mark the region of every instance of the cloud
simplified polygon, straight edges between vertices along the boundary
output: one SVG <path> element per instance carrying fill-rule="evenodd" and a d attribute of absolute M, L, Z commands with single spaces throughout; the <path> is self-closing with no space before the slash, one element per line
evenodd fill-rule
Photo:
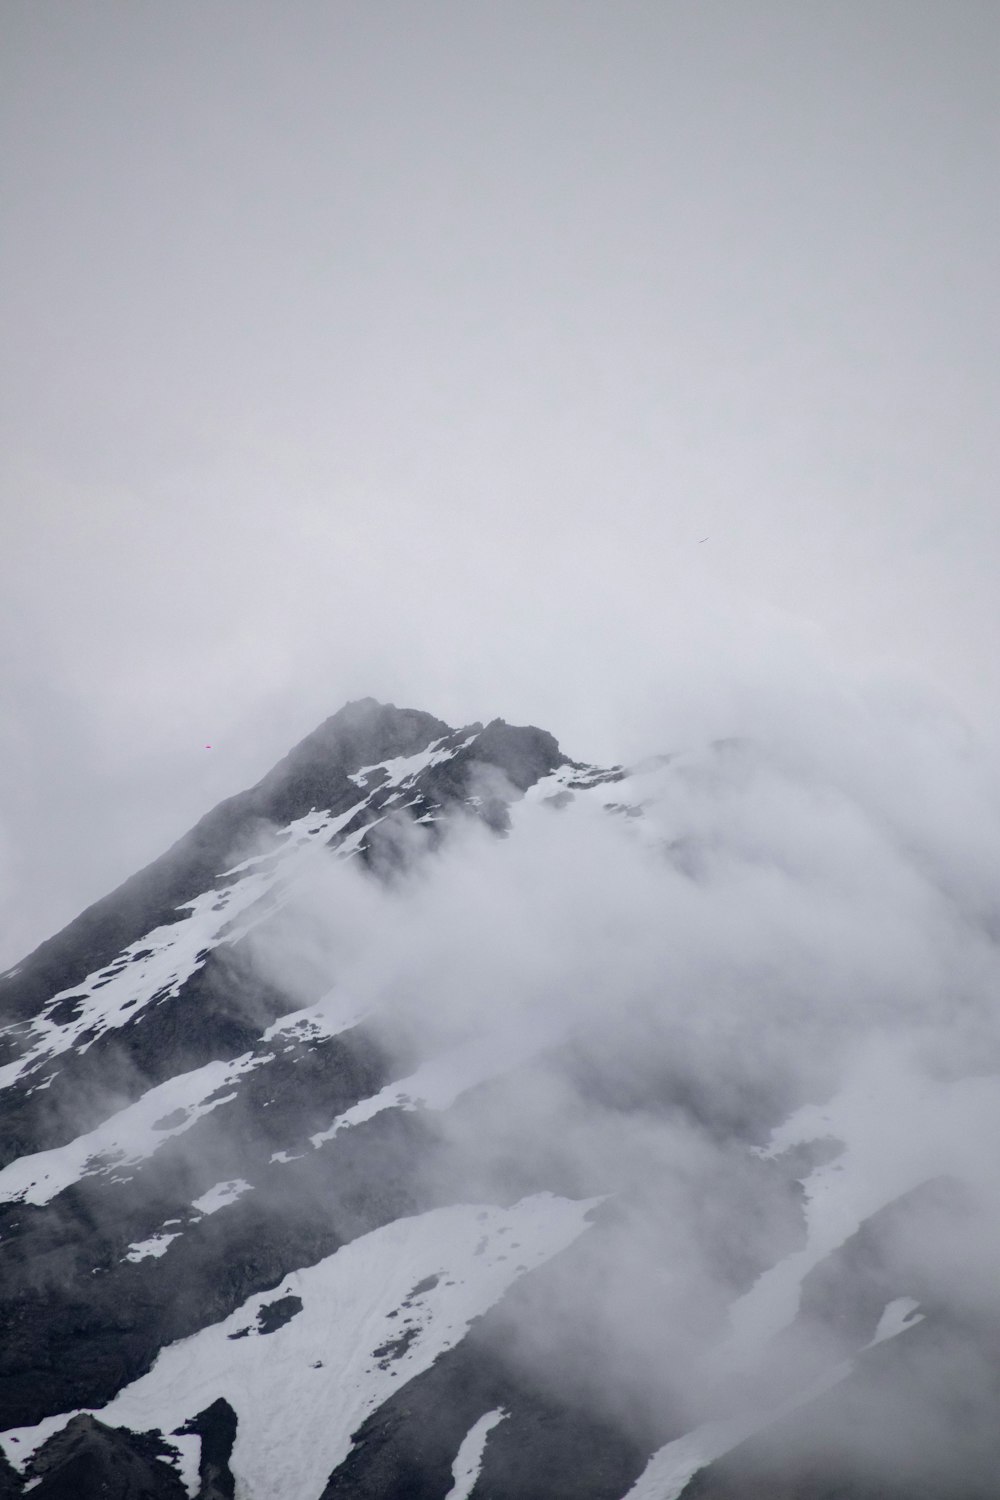
<path fill-rule="evenodd" d="M 513 835 L 499 839 L 465 816 L 455 816 L 442 846 L 385 886 L 332 857 L 286 909 L 284 932 L 257 952 L 273 980 L 305 965 L 363 1005 L 383 1046 L 396 1053 L 413 1099 L 426 1098 L 437 1141 L 423 1184 L 439 1198 L 504 1196 L 545 1187 L 608 1200 L 592 1233 L 550 1279 L 539 1275 L 508 1303 L 504 1357 L 648 1436 L 747 1403 L 746 1371 L 757 1369 L 750 1404 L 779 1400 L 844 1355 L 834 1328 L 813 1322 L 788 1341 L 803 1276 L 841 1248 L 871 1215 L 931 1177 L 954 1177 L 991 1224 L 997 1185 L 990 1159 L 999 1119 L 994 1075 L 1000 1068 L 996 907 L 1000 822 L 995 773 L 941 710 L 911 697 L 831 678 L 770 695 L 749 736 L 685 748 L 642 764 L 627 779 L 575 797 L 558 809 L 532 796 L 512 807 Z M 857 1345 L 871 1337 L 885 1301 L 911 1293 L 967 1317 L 998 1312 L 986 1254 L 974 1276 L 939 1221 L 917 1230 L 911 1215 L 902 1245 L 884 1241 L 885 1296 L 860 1288 Z M 726 1363 L 732 1305 L 746 1305 L 750 1358 Z M 768 1313 L 765 1271 L 781 1294 Z M 781 1360 L 766 1362 L 773 1339 L 782 1335 Z"/>

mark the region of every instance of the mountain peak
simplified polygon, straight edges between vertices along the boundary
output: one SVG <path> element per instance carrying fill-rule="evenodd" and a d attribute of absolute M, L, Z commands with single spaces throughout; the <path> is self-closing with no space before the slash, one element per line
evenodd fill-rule
<path fill-rule="evenodd" d="M 429 713 L 365 697 L 347 703 L 304 738 L 254 786 L 222 801 L 161 856 L 81 914 L 0 981 L 0 1002 L 11 1019 L 32 1016 L 49 994 L 80 982 L 90 970 L 97 970 L 148 927 L 176 921 L 182 907 L 213 882 L 235 855 L 275 828 L 283 828 L 315 810 L 341 815 L 359 801 L 357 775 L 365 769 L 420 756 L 435 746 L 434 759 L 447 761 L 435 779 L 438 789 L 426 806 L 468 798 L 475 766 L 494 766 L 511 786 L 522 792 L 564 760 L 553 736 L 533 726 L 513 726 L 498 718 L 483 728 L 479 721 L 456 729 Z M 370 821 L 378 811 L 371 806 L 358 817 Z M 503 822 L 494 809 L 494 827 Z"/>
<path fill-rule="evenodd" d="M 367 697 L 349 702 L 310 733 L 267 773 L 250 793 L 260 814 L 280 821 L 308 810 L 310 797 L 316 806 L 324 805 L 330 794 L 331 775 L 341 780 L 364 765 L 374 765 L 391 758 L 411 755 L 453 732 L 448 724 L 433 715 Z"/>

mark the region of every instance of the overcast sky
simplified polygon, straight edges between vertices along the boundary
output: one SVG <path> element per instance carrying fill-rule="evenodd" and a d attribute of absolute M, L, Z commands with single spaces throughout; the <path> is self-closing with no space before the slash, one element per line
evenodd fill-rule
<path fill-rule="evenodd" d="M 155 0 L 8 0 L 0 15 L 3 352 L 0 961 L 11 961 L 161 849 L 220 798 L 248 784 L 345 699 L 370 693 L 460 722 L 497 715 L 550 727 L 574 757 L 617 757 L 708 732 L 740 731 L 776 697 L 808 694 L 831 662 L 915 695 L 941 693 L 977 733 L 1000 730 L 1000 507 L 996 499 L 999 9 L 993 0 L 494 0 Z"/>

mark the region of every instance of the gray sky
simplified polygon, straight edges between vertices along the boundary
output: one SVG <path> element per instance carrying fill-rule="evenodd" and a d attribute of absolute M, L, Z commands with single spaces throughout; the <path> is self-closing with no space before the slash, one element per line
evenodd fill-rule
<path fill-rule="evenodd" d="M 574 756 L 616 757 L 709 732 L 743 731 L 779 702 L 816 705 L 827 672 L 860 671 L 897 695 L 941 691 L 982 734 L 1000 738 L 1000 509 L 995 498 L 1000 7 L 977 0 L 729 0 L 503 0 L 496 3 L 10 0 L 0 15 L 4 322 L 0 963 L 14 958 L 165 846 L 219 798 L 247 784 L 346 698 L 370 693 L 460 721 L 497 715 L 550 727 Z"/>

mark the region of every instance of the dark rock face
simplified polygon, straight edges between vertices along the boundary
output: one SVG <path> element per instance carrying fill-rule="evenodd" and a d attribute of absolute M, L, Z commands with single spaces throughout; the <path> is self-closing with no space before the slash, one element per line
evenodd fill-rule
<path fill-rule="evenodd" d="M 229 1463 L 236 1436 L 238 1424 L 236 1414 L 228 1402 L 220 1398 L 185 1424 L 177 1434 L 196 1433 L 201 1439 L 201 1452 L 199 1468 L 200 1485 L 197 1500 L 235 1500 L 235 1482 Z"/>
<path fill-rule="evenodd" d="M 525 791 L 550 772 L 563 761 L 557 742 L 551 734 L 533 727 L 519 728 L 511 726 L 501 719 L 496 719 L 486 726 L 475 743 L 473 760 L 479 763 L 496 766 L 519 791 Z"/>
<path fill-rule="evenodd" d="M 186 1492 L 176 1472 L 162 1461 L 169 1451 L 158 1434 L 135 1434 L 120 1428 L 109 1428 L 92 1417 L 83 1414 L 74 1418 L 41 1448 L 29 1468 L 29 1478 L 41 1481 L 30 1491 L 44 1500 L 85 1500 L 85 1496 L 111 1500 L 186 1500 Z"/>
<path fill-rule="evenodd" d="M 303 1303 L 298 1296 L 289 1295 L 261 1307 L 258 1312 L 258 1332 L 263 1335 L 269 1334 L 284 1326 L 294 1317 L 302 1311 Z"/>
<path fill-rule="evenodd" d="M 14 1500 L 23 1493 L 23 1482 L 22 1478 L 4 1456 L 0 1453 L 0 1500 Z"/>

